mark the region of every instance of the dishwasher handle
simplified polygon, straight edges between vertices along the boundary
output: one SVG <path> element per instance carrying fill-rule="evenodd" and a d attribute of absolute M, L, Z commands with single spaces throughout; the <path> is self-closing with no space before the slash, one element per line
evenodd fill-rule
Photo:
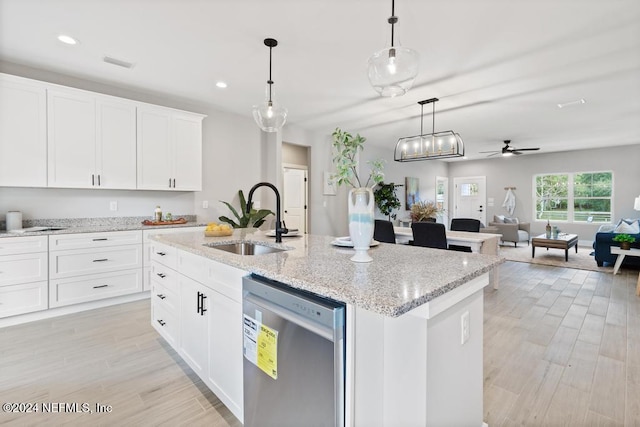
<path fill-rule="evenodd" d="M 244 297 L 244 301 L 247 301 L 259 306 L 303 328 L 332 342 L 334 342 L 334 335 L 332 329 L 311 320 L 294 312 L 285 309 L 280 306 L 258 296 L 250 293 L 249 293 Z"/>

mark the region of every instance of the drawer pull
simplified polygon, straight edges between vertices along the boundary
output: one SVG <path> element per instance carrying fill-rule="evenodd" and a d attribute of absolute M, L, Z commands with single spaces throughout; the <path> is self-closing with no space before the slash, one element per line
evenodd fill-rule
<path fill-rule="evenodd" d="M 103 262 L 108 261 L 108 259 L 94 259 L 93 262 Z"/>
<path fill-rule="evenodd" d="M 95 238 L 91 240 L 95 241 L 106 241 L 109 239 L 107 238 Z"/>
<path fill-rule="evenodd" d="M 94 289 L 103 288 L 105 288 L 109 286 L 110 285 L 99 285 L 97 286 L 93 286 Z"/>
<path fill-rule="evenodd" d="M 162 320 L 160 319 L 156 321 L 162 326 L 163 326 L 167 323 Z"/>
<path fill-rule="evenodd" d="M 161 299 L 162 300 L 163 300 L 167 297 L 163 294 L 157 294 L 157 297 Z"/>
<path fill-rule="evenodd" d="M 157 254 L 161 256 L 165 256 L 167 254 L 163 252 L 157 252 Z"/>
<path fill-rule="evenodd" d="M 161 278 L 165 278 L 166 276 L 165 274 L 161 273 L 157 273 L 157 277 L 158 276 Z"/>

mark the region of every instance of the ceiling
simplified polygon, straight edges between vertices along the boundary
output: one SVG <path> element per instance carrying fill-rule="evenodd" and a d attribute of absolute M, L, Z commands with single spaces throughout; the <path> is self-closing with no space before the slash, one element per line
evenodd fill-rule
<path fill-rule="evenodd" d="M 398 138 L 420 134 L 420 100 L 437 97 L 435 131 L 453 130 L 463 137 L 468 158 L 485 158 L 479 151 L 501 149 L 503 139 L 510 139 L 515 148 L 541 147 L 539 153 L 640 143 L 640 0 L 396 0 L 396 40 L 420 53 L 420 72 L 411 90 L 404 97 L 380 98 L 368 83 L 366 66 L 369 55 L 389 45 L 390 27 L 386 21 L 391 12 L 391 0 L 0 0 L 0 60 L 100 82 L 192 101 L 251 117 L 251 106 L 263 100 L 268 72 L 268 48 L 263 45 L 263 38 L 275 37 L 280 43 L 273 51 L 273 76 L 276 100 L 289 110 L 288 123 L 329 135 L 337 127 L 366 136 L 370 144 L 393 149 Z M 136 64 L 131 70 L 102 62 L 105 55 Z M 63 32 L 81 41 L 76 47 L 62 44 L 55 38 Z M 425 108 L 425 132 L 431 132 L 431 108 Z M 585 99 L 587 103 L 559 109 L 556 104 Z M 221 79 L 229 85 L 224 91 L 214 85 Z"/>

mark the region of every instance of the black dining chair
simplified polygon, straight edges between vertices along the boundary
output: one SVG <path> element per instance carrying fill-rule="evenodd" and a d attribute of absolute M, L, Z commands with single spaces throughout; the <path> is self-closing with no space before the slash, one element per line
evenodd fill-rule
<path fill-rule="evenodd" d="M 413 236 L 412 245 L 417 246 L 441 249 L 448 249 L 447 243 L 445 227 L 443 224 L 430 222 L 415 222 L 411 224 Z"/>
<path fill-rule="evenodd" d="M 450 231 L 455 231 L 479 232 L 481 226 L 481 222 L 477 219 L 467 218 L 453 218 L 451 221 Z"/>
<path fill-rule="evenodd" d="M 394 230 L 392 221 L 382 220 L 377 220 L 376 218 L 374 225 L 374 234 L 373 239 L 380 242 L 389 243 L 396 243 L 395 231 Z"/>

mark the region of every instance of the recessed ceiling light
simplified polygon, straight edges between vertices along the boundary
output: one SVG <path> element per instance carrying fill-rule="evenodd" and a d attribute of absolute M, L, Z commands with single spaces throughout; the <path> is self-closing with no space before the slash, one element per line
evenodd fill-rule
<path fill-rule="evenodd" d="M 216 87 L 221 88 L 227 88 L 227 86 L 228 86 L 226 82 L 222 81 L 218 81 L 216 84 Z"/>
<path fill-rule="evenodd" d="M 562 109 L 570 106 L 574 106 L 584 104 L 586 103 L 585 99 L 581 99 L 572 101 L 568 102 L 562 103 L 557 104 L 558 108 Z"/>
<path fill-rule="evenodd" d="M 74 38 L 70 36 L 62 34 L 58 36 L 58 40 L 63 43 L 70 45 L 74 45 L 78 44 L 78 41 Z"/>

